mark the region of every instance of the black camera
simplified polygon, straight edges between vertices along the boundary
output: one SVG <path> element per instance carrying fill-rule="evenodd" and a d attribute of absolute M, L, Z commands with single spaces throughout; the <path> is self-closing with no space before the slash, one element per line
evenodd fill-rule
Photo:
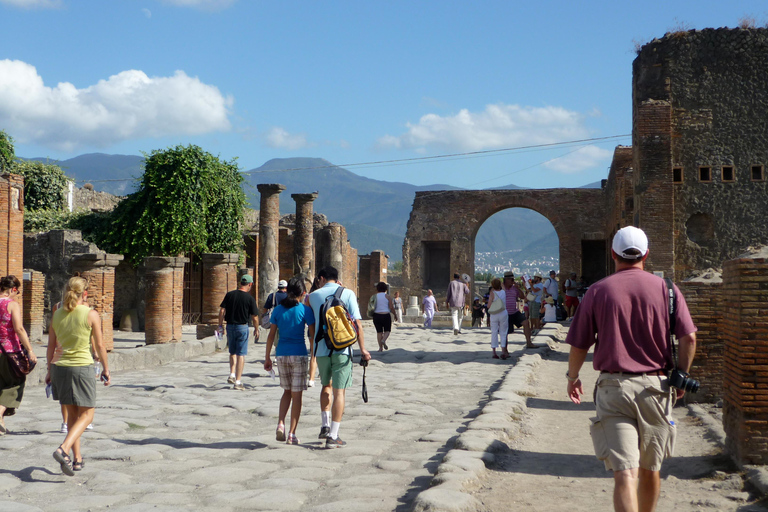
<path fill-rule="evenodd" d="M 669 375 L 669 383 L 672 387 L 692 393 L 697 393 L 700 387 L 700 382 L 690 377 L 688 373 L 675 368 Z"/>

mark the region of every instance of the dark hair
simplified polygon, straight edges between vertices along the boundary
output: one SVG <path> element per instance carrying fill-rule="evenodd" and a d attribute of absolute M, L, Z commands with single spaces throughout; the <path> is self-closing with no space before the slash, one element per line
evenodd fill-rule
<path fill-rule="evenodd" d="M 15 287 L 16 289 L 21 288 L 21 284 L 17 277 L 13 275 L 9 275 L 1 278 L 0 281 L 0 291 L 10 290 Z"/>
<path fill-rule="evenodd" d="M 297 306 L 301 297 L 306 290 L 303 277 L 299 276 L 295 276 L 289 280 L 287 287 L 287 297 L 280 302 L 280 305 L 287 309 Z"/>
<path fill-rule="evenodd" d="M 643 256 L 640 250 L 633 248 L 629 248 L 624 251 L 624 255 L 625 254 L 637 256 L 634 258 L 625 258 L 618 254 L 614 252 L 616 254 L 617 260 L 623 263 L 628 264 L 634 264 L 641 260 Z"/>
<path fill-rule="evenodd" d="M 318 272 L 318 276 L 323 278 L 327 281 L 338 281 L 338 271 L 335 267 L 331 266 L 326 266 Z"/>
<path fill-rule="evenodd" d="M 312 282 L 312 284 L 310 290 L 310 294 L 319 288 L 320 288 L 320 278 L 318 275 Z"/>
<path fill-rule="evenodd" d="M 453 279 L 459 279 L 461 277 L 459 273 L 454 273 L 453 277 L 455 278 Z"/>
<path fill-rule="evenodd" d="M 376 284 L 376 288 L 377 292 L 387 292 L 388 287 L 386 282 L 380 282 Z"/>

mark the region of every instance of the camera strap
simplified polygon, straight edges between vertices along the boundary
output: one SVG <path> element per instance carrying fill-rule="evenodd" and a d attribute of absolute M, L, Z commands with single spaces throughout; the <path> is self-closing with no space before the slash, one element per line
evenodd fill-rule
<path fill-rule="evenodd" d="M 676 296 L 673 283 L 670 278 L 664 278 L 667 290 L 667 298 L 669 317 L 670 332 L 669 341 L 671 349 L 673 361 L 673 368 L 677 368 L 677 359 L 676 346 L 673 338 L 676 325 Z"/>

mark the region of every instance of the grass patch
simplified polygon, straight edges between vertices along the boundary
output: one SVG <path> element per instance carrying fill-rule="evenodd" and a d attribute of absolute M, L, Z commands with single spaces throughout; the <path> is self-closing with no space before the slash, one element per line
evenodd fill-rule
<path fill-rule="evenodd" d="M 129 422 L 127 422 L 127 423 L 129 430 L 142 430 L 147 428 L 147 427 L 133 423 Z"/>

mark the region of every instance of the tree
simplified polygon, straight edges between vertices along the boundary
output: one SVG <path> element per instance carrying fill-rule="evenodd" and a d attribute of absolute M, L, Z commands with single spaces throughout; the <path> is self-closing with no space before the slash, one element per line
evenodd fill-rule
<path fill-rule="evenodd" d="M 4 131 L 0 129 L 0 172 L 4 173 L 9 172 L 16 158 L 15 155 L 15 151 L 13 142 L 13 138 Z"/>
<path fill-rule="evenodd" d="M 145 154 L 145 168 L 138 190 L 119 203 L 111 215 L 110 229 L 99 243 L 100 247 L 123 254 L 135 264 L 140 264 L 144 257 L 154 255 L 174 256 L 188 252 L 239 252 L 242 246 L 241 226 L 245 197 L 241 184 L 243 180 L 235 160 L 226 162 L 194 145 L 180 146 Z"/>
<path fill-rule="evenodd" d="M 25 209 L 29 211 L 62 211 L 66 205 L 68 184 L 72 181 L 59 166 L 42 162 L 21 160 L 13 163 L 10 171 L 24 177 L 24 201 Z"/>

